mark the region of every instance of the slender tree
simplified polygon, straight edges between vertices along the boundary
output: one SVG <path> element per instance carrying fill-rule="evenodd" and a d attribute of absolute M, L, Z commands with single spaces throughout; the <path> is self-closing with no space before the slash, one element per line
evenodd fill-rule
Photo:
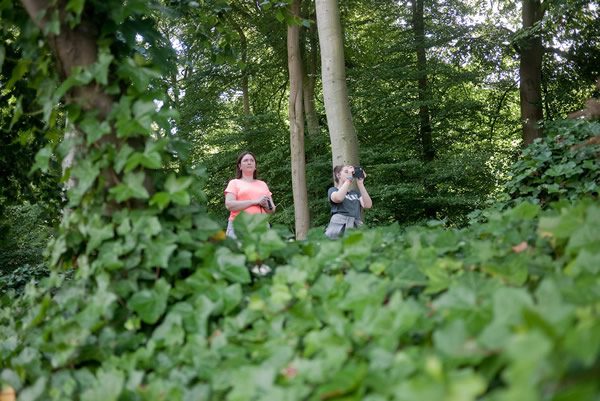
<path fill-rule="evenodd" d="M 424 10 L 423 0 L 412 0 L 412 20 L 414 33 L 417 65 L 418 98 L 419 102 L 419 135 L 422 146 L 424 161 L 429 162 L 435 158 L 435 150 L 433 144 L 430 112 L 428 104 L 430 100 L 428 94 L 429 90 L 428 86 L 427 63 L 425 37 Z"/>
<path fill-rule="evenodd" d="M 358 152 L 358 138 L 352 120 L 346 81 L 343 40 L 338 1 L 334 0 L 315 0 L 318 32 L 321 55 L 321 65 L 324 101 L 331 144 L 333 165 L 357 164 L 359 159 Z"/>
<path fill-rule="evenodd" d="M 317 73 L 318 54 L 317 43 L 317 29 L 315 23 L 311 22 L 310 26 L 304 30 L 305 34 L 302 48 L 304 49 L 304 55 L 303 59 L 305 68 L 303 70 L 303 98 L 307 129 L 309 135 L 317 135 L 320 131 L 320 126 L 318 117 L 315 106 L 315 88 Z"/>
<path fill-rule="evenodd" d="M 543 17 L 545 10 L 546 2 L 543 3 L 539 0 L 522 0 L 522 28 L 525 32 L 525 37 L 519 42 L 520 58 L 520 65 L 519 69 L 520 77 L 520 100 L 521 116 L 523 131 L 523 141 L 526 146 L 534 141 L 533 140 L 541 136 L 542 129 L 539 124 L 543 119 L 542 88 L 541 89 L 542 73 L 542 64 L 543 50 L 542 39 L 539 32 L 539 24 Z"/>
<path fill-rule="evenodd" d="M 306 169 L 304 145 L 303 84 L 303 72 L 300 48 L 300 26 L 296 24 L 289 24 L 287 32 L 288 67 L 290 87 L 288 111 L 289 117 L 292 182 L 295 217 L 295 230 L 297 239 L 305 239 L 309 226 L 308 199 L 306 185 Z M 301 0 L 292 0 L 290 7 L 290 14 L 296 18 L 300 18 L 300 6 Z"/>
<path fill-rule="evenodd" d="M 241 61 L 243 65 L 241 73 L 242 73 L 241 80 L 241 88 L 242 92 L 243 108 L 244 115 L 249 116 L 251 113 L 249 91 L 249 84 L 248 61 L 248 41 L 245 33 L 243 27 L 235 20 L 236 19 L 232 17 L 229 19 L 233 27 L 239 36 L 240 42 L 240 53 Z"/>
<path fill-rule="evenodd" d="M 435 157 L 435 151 L 432 138 L 431 118 L 428 103 L 430 101 L 427 68 L 426 46 L 425 39 L 424 7 L 423 0 L 412 0 L 412 21 L 414 33 L 417 65 L 418 100 L 419 102 L 419 138 L 421 142 L 423 159 L 426 164 L 431 162 Z M 429 177 L 423 177 L 425 184 L 425 192 L 430 196 L 435 193 L 435 184 L 428 181 Z M 435 218 L 435 209 L 430 205 L 425 207 L 425 214 L 430 218 Z"/>

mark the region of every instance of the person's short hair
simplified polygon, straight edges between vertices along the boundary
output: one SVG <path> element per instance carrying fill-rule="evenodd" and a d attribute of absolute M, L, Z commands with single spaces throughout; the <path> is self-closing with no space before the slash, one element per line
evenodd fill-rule
<path fill-rule="evenodd" d="M 258 162 L 256 157 L 252 152 L 248 151 L 244 151 L 238 156 L 235 168 L 236 170 L 236 178 L 238 179 L 242 178 L 242 172 L 239 166 L 243 158 L 247 155 L 251 155 L 253 158 L 255 162 L 255 166 L 256 166 L 255 170 L 253 173 L 253 178 L 256 179 L 257 177 L 257 170 Z"/>

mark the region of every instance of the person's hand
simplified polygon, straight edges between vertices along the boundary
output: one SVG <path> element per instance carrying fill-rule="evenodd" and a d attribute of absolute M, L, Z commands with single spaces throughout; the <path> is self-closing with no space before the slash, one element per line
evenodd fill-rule
<path fill-rule="evenodd" d="M 364 169 L 363 170 L 363 178 L 358 179 L 356 180 L 360 183 L 363 183 L 365 178 L 367 177 L 367 175 Z"/>
<path fill-rule="evenodd" d="M 258 204 L 262 207 L 266 209 L 267 207 L 268 209 L 268 196 L 264 195 L 263 196 L 259 198 Z"/>

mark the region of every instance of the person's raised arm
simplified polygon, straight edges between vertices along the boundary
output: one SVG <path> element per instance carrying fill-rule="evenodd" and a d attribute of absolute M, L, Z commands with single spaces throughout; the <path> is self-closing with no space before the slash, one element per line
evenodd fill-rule
<path fill-rule="evenodd" d="M 330 197 L 332 202 L 337 203 L 341 203 L 344 201 L 345 197 L 349 190 L 351 185 L 352 179 L 351 177 L 341 177 L 340 180 L 344 180 L 343 181 L 342 185 L 338 188 L 338 190 L 332 193 Z"/>
<path fill-rule="evenodd" d="M 361 206 L 365 209 L 370 209 L 372 206 L 372 200 L 366 189 L 365 185 L 364 184 L 364 180 L 367 176 L 365 171 L 363 178 L 359 179 L 357 179 L 357 185 L 360 192 L 360 200 Z"/>

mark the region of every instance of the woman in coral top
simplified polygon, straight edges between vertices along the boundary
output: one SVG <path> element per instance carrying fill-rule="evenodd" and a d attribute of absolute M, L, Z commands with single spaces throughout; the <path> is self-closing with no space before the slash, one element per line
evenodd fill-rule
<path fill-rule="evenodd" d="M 235 239 L 235 234 L 233 228 L 233 221 L 238 214 L 242 211 L 252 214 L 265 213 L 273 213 L 275 210 L 275 205 L 272 199 L 270 190 L 265 182 L 257 179 L 257 164 L 256 157 L 250 152 L 247 151 L 240 154 L 237 160 L 236 167 L 236 179 L 230 180 L 225 191 L 225 206 L 230 212 L 226 235 Z"/>

